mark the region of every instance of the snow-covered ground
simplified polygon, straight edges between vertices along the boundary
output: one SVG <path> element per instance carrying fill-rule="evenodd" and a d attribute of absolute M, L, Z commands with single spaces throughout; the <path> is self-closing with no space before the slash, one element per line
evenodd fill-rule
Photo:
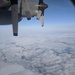
<path fill-rule="evenodd" d="M 3 40 L 0 40 L 0 75 L 75 75 L 75 37 L 74 33 L 73 35 L 68 34 L 70 35 L 64 34 L 57 34 L 59 35 L 55 34 L 57 35 L 50 35 L 44 36 L 40 35 L 34 36 L 33 34 L 33 36 L 17 37 L 13 37 L 7 38 Z"/>

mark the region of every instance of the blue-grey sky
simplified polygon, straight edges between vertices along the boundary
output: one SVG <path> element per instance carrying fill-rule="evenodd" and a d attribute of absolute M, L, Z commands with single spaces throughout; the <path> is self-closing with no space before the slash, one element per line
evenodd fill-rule
<path fill-rule="evenodd" d="M 45 13 L 46 19 L 46 21 L 44 22 L 46 22 L 50 25 L 68 25 L 75 24 L 75 9 L 71 2 L 69 1 L 71 0 L 47 0 L 47 4 L 48 2 L 49 7 L 46 11 Z"/>

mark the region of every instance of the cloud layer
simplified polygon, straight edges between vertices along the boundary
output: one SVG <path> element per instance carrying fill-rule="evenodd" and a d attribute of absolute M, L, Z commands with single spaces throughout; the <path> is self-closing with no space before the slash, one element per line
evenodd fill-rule
<path fill-rule="evenodd" d="M 64 35 L 58 34 L 60 35 L 46 35 L 48 36 L 36 35 L 37 36 L 32 35 L 23 37 L 22 36 L 18 37 L 11 37 L 10 39 L 6 38 L 6 39 L 1 41 L 0 44 L 0 61 L 7 63 L 16 64 L 24 67 L 24 70 L 28 70 L 26 71 L 22 71 L 10 74 L 11 75 L 25 75 L 25 72 L 28 75 L 36 75 L 34 74 L 39 75 L 74 75 L 75 73 L 75 38 L 74 40 L 75 36 L 73 35 L 69 35 L 71 34 L 67 35 L 63 34 Z M 28 73 L 30 72 L 31 74 Z"/>

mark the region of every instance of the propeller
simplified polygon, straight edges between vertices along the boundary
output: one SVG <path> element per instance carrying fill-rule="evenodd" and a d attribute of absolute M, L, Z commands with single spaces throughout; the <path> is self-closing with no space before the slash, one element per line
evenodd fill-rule
<path fill-rule="evenodd" d="M 43 0 L 39 0 L 38 9 L 39 11 L 37 15 L 37 18 L 41 20 L 42 28 L 44 25 L 44 12 L 47 7 L 48 9 L 48 5 L 44 3 L 44 1 Z M 40 12 L 42 13 L 39 13 Z M 38 16 L 39 15 L 41 16 Z"/>
<path fill-rule="evenodd" d="M 18 0 L 10 0 L 11 4 L 11 10 L 12 22 L 13 30 L 13 34 L 14 36 L 18 36 Z"/>

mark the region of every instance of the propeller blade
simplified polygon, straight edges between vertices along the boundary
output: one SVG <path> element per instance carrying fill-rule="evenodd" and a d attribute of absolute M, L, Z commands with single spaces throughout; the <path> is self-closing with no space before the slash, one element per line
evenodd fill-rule
<path fill-rule="evenodd" d="M 44 17 L 43 14 L 40 18 L 42 27 L 44 26 Z"/>
<path fill-rule="evenodd" d="M 18 36 L 18 0 L 10 0 L 11 2 L 11 9 L 12 21 L 13 30 L 13 34 L 14 36 Z"/>
<path fill-rule="evenodd" d="M 43 11 L 39 10 L 37 15 L 37 19 L 40 19 L 42 12 Z"/>

